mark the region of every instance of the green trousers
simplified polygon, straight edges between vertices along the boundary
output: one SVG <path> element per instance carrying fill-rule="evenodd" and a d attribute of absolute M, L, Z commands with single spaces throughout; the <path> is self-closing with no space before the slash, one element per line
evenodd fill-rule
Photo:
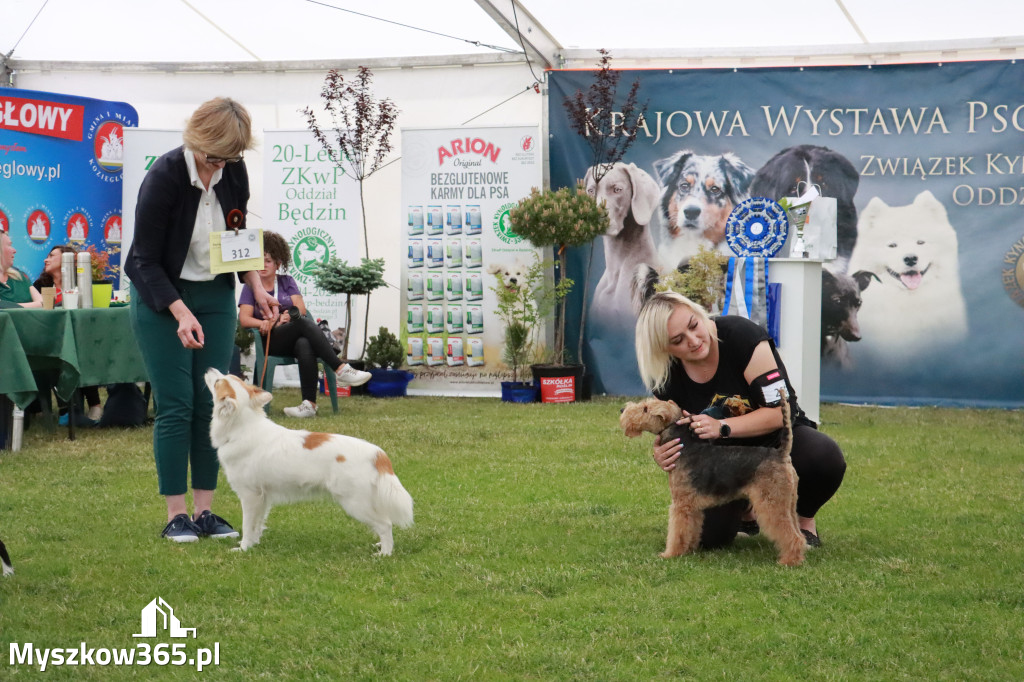
<path fill-rule="evenodd" d="M 227 373 L 231 357 L 237 321 L 233 287 L 223 280 L 231 275 L 221 275 L 216 280 L 204 282 L 181 282 L 182 299 L 197 319 L 204 332 L 204 348 L 196 350 L 185 349 L 177 336 L 178 324 L 169 310 L 155 312 L 142 302 L 133 285 L 130 306 L 132 324 L 152 386 L 156 412 L 153 441 L 160 495 L 181 495 L 187 492 L 187 476 L 190 465 L 192 489 L 211 490 L 216 489 L 219 466 L 215 449 L 210 442 L 209 430 L 212 412 L 212 397 L 202 377 L 210 366 Z"/>

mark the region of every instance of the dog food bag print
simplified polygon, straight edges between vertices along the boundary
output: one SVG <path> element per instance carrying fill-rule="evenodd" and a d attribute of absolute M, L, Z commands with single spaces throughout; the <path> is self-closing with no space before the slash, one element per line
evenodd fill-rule
<path fill-rule="evenodd" d="M 462 210 L 460 206 L 456 205 L 449 205 L 447 208 L 447 234 L 452 235 L 457 235 L 462 233 Z"/>
<path fill-rule="evenodd" d="M 426 263 L 428 268 L 441 268 L 444 264 L 444 243 L 442 239 L 427 239 L 427 246 Z"/>
<path fill-rule="evenodd" d="M 421 206 L 413 206 L 409 208 L 408 217 L 408 235 L 413 236 L 418 236 L 423 234 L 424 228 L 423 210 Z"/>
<path fill-rule="evenodd" d="M 463 341 L 461 337 L 453 336 L 447 338 L 447 348 L 446 361 L 448 366 L 461 366 L 465 364 L 465 360 L 463 346 Z"/>
<path fill-rule="evenodd" d="M 407 306 L 407 334 L 418 334 L 424 332 L 424 306 L 420 304 Z"/>
<path fill-rule="evenodd" d="M 426 342 L 427 346 L 426 362 L 428 366 L 436 366 L 445 364 L 445 348 L 444 339 L 440 337 L 428 337 Z"/>
<path fill-rule="evenodd" d="M 482 334 L 484 330 L 483 313 L 483 307 L 480 305 L 466 305 L 466 332 L 470 334 Z"/>
<path fill-rule="evenodd" d="M 442 235 L 444 229 L 443 214 L 442 207 L 438 205 L 432 205 L 427 207 L 427 221 L 426 234 L 430 236 Z"/>
<path fill-rule="evenodd" d="M 480 301 L 483 297 L 483 278 L 481 273 L 468 273 L 465 277 L 465 298 L 469 301 Z"/>
<path fill-rule="evenodd" d="M 483 264 L 483 260 L 482 255 L 483 251 L 481 239 L 466 239 L 464 245 L 464 264 L 467 269 L 481 268 Z"/>
<path fill-rule="evenodd" d="M 411 269 L 418 268 L 422 268 L 424 264 L 424 248 L 422 240 L 410 240 L 408 244 L 407 267 Z"/>
<path fill-rule="evenodd" d="M 456 238 L 454 239 L 448 239 L 446 242 L 445 267 L 450 269 L 455 268 L 461 268 L 463 265 L 463 244 L 461 239 Z"/>
<path fill-rule="evenodd" d="M 446 297 L 448 301 L 460 301 L 463 297 L 463 279 L 461 274 L 457 272 L 449 272 L 446 277 Z"/>
<path fill-rule="evenodd" d="M 479 338 L 471 338 L 466 341 L 466 358 L 467 366 L 474 367 L 484 365 L 484 347 L 483 340 Z"/>
<path fill-rule="evenodd" d="M 464 331 L 463 316 L 463 306 L 460 304 L 448 304 L 447 308 L 446 327 L 447 334 L 460 334 Z"/>
<path fill-rule="evenodd" d="M 445 278 L 440 272 L 431 272 L 426 274 L 426 300 L 431 301 L 443 300 L 445 296 Z"/>
<path fill-rule="evenodd" d="M 466 205 L 464 234 L 471 235 L 480 234 L 482 231 L 481 207 L 477 205 Z"/>
<path fill-rule="evenodd" d="M 427 305 L 426 333 L 431 334 L 443 333 L 445 327 L 444 310 L 442 305 Z"/>
<path fill-rule="evenodd" d="M 407 343 L 407 357 L 406 364 L 409 366 L 415 366 L 424 364 L 424 343 L 422 337 L 409 337 Z"/>
<path fill-rule="evenodd" d="M 424 296 L 424 290 L 423 273 L 420 273 L 410 273 L 407 278 L 407 299 L 410 301 L 422 300 Z"/>

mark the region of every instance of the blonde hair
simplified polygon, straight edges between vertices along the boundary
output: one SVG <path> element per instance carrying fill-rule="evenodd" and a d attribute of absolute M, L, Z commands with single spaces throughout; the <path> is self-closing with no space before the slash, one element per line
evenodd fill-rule
<path fill-rule="evenodd" d="M 3 239 L 13 242 L 8 232 L 4 231 L 0 231 L 0 270 L 2 270 L 11 278 L 20 280 L 23 276 L 20 270 L 14 267 L 13 262 L 5 262 L 4 260 Z"/>
<path fill-rule="evenodd" d="M 681 306 L 690 309 L 702 323 L 709 327 L 711 322 L 708 313 L 702 306 L 682 295 L 672 291 L 654 293 L 643 305 L 639 313 L 635 331 L 635 344 L 637 359 L 641 377 L 648 390 L 654 392 L 663 388 L 668 379 L 674 358 L 668 351 L 669 343 L 667 326 L 670 316 Z"/>
<path fill-rule="evenodd" d="M 229 98 L 214 98 L 199 106 L 188 121 L 183 134 L 185 147 L 194 152 L 202 152 L 211 156 L 225 158 L 240 156 L 245 150 L 253 147 L 250 116 L 247 110 L 239 103 Z"/>

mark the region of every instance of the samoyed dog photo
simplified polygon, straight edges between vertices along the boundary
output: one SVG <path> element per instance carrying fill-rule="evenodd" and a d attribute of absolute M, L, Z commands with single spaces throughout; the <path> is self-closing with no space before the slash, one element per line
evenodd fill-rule
<path fill-rule="evenodd" d="M 246 550 L 259 542 L 271 506 L 326 495 L 334 499 L 349 515 L 365 524 L 378 535 L 381 555 L 391 555 L 394 546 L 392 526 L 407 527 L 413 523 L 413 500 L 394 473 L 390 459 L 380 448 L 366 441 L 349 436 L 288 429 L 273 422 L 266 416 L 263 408 L 272 398 L 272 394 L 210 367 L 204 378 L 214 400 L 211 428 L 211 439 L 230 485 L 240 499 L 243 517 L 240 550 Z"/>
<path fill-rule="evenodd" d="M 964 341 L 968 332 L 966 307 L 961 287 L 957 234 L 949 220 L 946 208 L 928 191 L 922 191 L 909 206 L 890 206 L 875 196 L 859 216 L 858 238 L 850 259 L 849 272 L 867 271 L 875 274 L 880 282 L 863 290 L 859 319 L 864 349 L 873 348 L 882 357 L 895 361 L 906 360 L 926 350 L 934 350 L 938 344 L 951 345 Z"/>

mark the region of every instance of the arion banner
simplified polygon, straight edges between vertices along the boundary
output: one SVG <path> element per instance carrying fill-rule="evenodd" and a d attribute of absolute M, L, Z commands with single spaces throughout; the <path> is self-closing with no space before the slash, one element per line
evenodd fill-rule
<path fill-rule="evenodd" d="M 821 398 L 835 401 L 1021 407 L 1024 397 L 1024 62 L 992 61 L 875 66 L 621 71 L 620 98 L 639 79 L 639 102 L 647 102 L 642 127 L 623 164 L 603 180 L 599 192 L 611 197 L 630 196 L 621 219 L 627 229 L 595 240 L 583 358 L 599 392 L 630 395 L 645 393 L 635 363 L 634 335 L 635 309 L 630 304 L 631 273 L 647 267 L 665 273 L 684 263 L 703 245 L 726 252 L 725 222 L 733 207 L 747 198 L 793 196 L 809 182 L 838 201 L 837 258 L 823 264 Z M 549 107 L 552 187 L 571 185 L 585 177 L 590 156 L 586 141 L 570 129 L 562 100 L 592 83 L 593 71 L 551 71 Z M 571 252 L 569 276 L 580 282 L 591 249 L 582 246 Z M 570 301 L 575 316 L 566 329 L 578 329 L 582 293 L 577 286 Z"/>
<path fill-rule="evenodd" d="M 90 245 L 113 253 L 111 264 L 119 265 L 122 233 L 121 191 L 123 155 L 123 128 L 137 126 L 137 113 L 130 104 L 45 92 L 0 88 L 0 230 L 8 231 L 16 250 L 15 265 L 34 279 L 41 273 L 44 259 L 55 246 L 70 244 L 81 250 Z"/>
<path fill-rule="evenodd" d="M 543 182 L 538 128 L 530 126 L 499 127 L 402 130 L 402 283 L 400 332 L 393 330 L 407 349 L 407 368 L 416 376 L 409 387 L 410 392 L 457 395 L 499 395 L 501 381 L 512 380 L 511 373 L 501 360 L 505 328 L 495 313 L 497 272 L 511 274 L 532 264 L 538 251 L 511 230 L 507 212 Z"/>

